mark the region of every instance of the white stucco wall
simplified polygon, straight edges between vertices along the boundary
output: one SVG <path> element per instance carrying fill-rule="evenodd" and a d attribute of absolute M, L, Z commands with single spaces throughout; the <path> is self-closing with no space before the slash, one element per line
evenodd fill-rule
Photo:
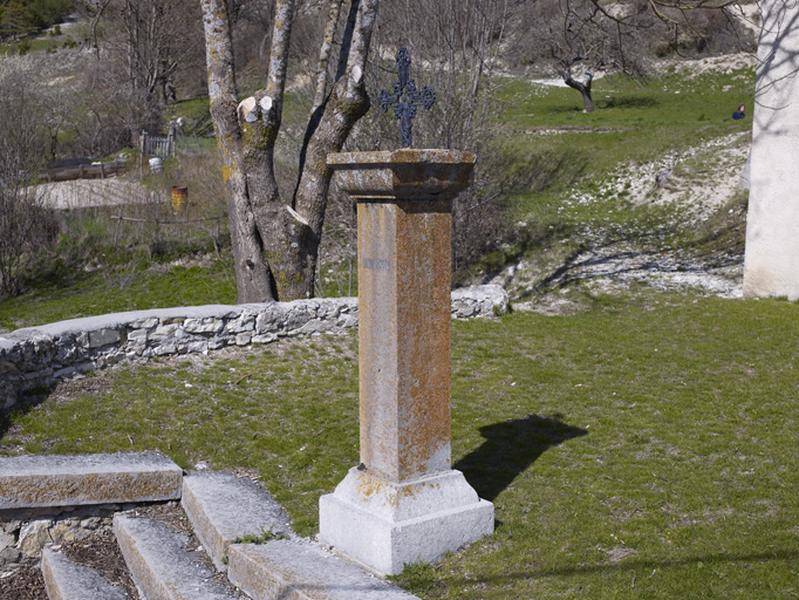
<path fill-rule="evenodd" d="M 758 50 L 757 93 L 754 115 L 750 197 L 747 227 L 744 278 L 744 294 L 748 296 L 786 296 L 791 300 L 799 299 L 799 0 L 762 0 L 763 24 Z"/>

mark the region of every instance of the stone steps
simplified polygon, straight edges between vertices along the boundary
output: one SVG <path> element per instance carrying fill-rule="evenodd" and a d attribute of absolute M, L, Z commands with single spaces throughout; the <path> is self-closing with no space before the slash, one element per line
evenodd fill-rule
<path fill-rule="evenodd" d="M 327 553 L 317 546 L 308 542 L 288 540 L 275 540 L 261 545 L 247 544 L 234 544 L 229 547 L 228 575 L 231 582 L 245 592 L 254 600 L 412 600 L 416 597 L 370 574 L 352 563 Z"/>
<path fill-rule="evenodd" d="M 288 514 L 263 487 L 252 481 L 228 473 L 206 472 L 184 476 L 181 504 L 192 525 L 194 532 L 218 570 L 226 571 L 227 549 L 231 544 L 248 538 L 252 541 L 293 535 Z"/>
<path fill-rule="evenodd" d="M 24 456 L 0 458 L 0 510 L 28 509 L 33 508 L 162 501 L 180 498 L 181 491 L 182 471 L 179 466 L 161 454 L 154 452 L 67 456 Z"/>
<path fill-rule="evenodd" d="M 42 554 L 41 568 L 47 594 L 50 600 L 130 600 L 129 595 L 122 589 L 113 585 L 101 575 L 91 568 L 75 563 L 64 555 L 50 548 L 45 548 Z"/>
<path fill-rule="evenodd" d="M 143 510 L 154 519 L 118 512 L 113 519 L 113 531 L 122 556 L 142 600 L 239 600 L 245 597 L 233 585 L 256 600 L 410 600 L 416 597 L 378 578 L 353 563 L 324 551 L 318 544 L 299 539 L 293 531 L 287 513 L 258 483 L 226 473 L 202 472 L 184 476 L 179 466 L 157 453 L 91 455 L 80 457 L 65 456 L 0 458 L 0 508 L 0 514 L 38 514 L 42 511 L 71 510 L 80 505 L 98 509 L 97 505 L 112 506 L 181 498 L 181 506 L 208 558 L 188 545 L 190 538 L 159 521 L 164 507 L 151 507 Z M 49 600 L 130 600 L 127 591 L 108 582 L 97 572 L 48 547 L 42 554 L 41 567 Z"/>
<path fill-rule="evenodd" d="M 214 578 L 215 573 L 200 558 L 186 548 L 187 537 L 172 530 L 164 524 L 150 519 L 134 518 L 118 514 L 114 518 L 114 531 L 123 556 L 133 579 L 141 594 L 148 600 L 236 600 L 239 596 Z"/>

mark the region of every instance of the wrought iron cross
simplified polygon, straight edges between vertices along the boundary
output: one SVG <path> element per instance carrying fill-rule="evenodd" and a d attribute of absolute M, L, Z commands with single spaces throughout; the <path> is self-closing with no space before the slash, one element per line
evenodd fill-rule
<path fill-rule="evenodd" d="M 396 118 L 400 121 L 400 129 L 403 147 L 412 147 L 412 134 L 413 120 L 416 115 L 418 106 L 422 106 L 428 110 L 432 107 L 436 100 L 435 92 L 428 86 L 424 86 L 421 90 L 417 89 L 415 81 L 410 76 L 411 55 L 407 48 L 401 48 L 398 52 L 396 61 L 399 75 L 398 81 L 393 84 L 393 91 L 390 93 L 384 90 L 380 92 L 378 100 L 381 111 L 385 113 L 393 104 Z"/>

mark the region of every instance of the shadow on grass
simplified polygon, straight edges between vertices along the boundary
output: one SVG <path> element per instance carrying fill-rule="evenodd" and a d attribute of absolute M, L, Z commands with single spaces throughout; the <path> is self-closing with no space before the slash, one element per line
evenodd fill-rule
<path fill-rule="evenodd" d="M 656 106 L 660 103 L 655 98 L 638 96 L 628 96 L 630 97 L 611 98 L 599 102 L 599 106 L 604 109 L 613 108 L 647 108 Z"/>
<path fill-rule="evenodd" d="M 762 563 L 774 560 L 781 561 L 795 561 L 799 556 L 799 551 L 791 550 L 777 550 L 742 554 L 729 554 L 721 553 L 675 559 L 655 560 L 633 560 L 613 563 L 561 567 L 557 568 L 537 570 L 521 573 L 509 573 L 488 577 L 468 579 L 469 584 L 484 583 L 500 583 L 520 580 L 590 574 L 596 573 L 675 568 L 702 564 L 711 565 L 734 562 L 749 563 Z"/>
<path fill-rule="evenodd" d="M 485 439 L 481 446 L 471 452 L 456 463 L 454 468 L 463 472 L 469 482 L 475 489 L 481 498 L 492 501 L 513 482 L 516 477 L 524 471 L 548 449 L 570 439 L 586 435 L 588 431 L 564 423 L 559 415 L 548 417 L 530 415 L 524 418 L 502 422 L 480 428 L 480 433 Z"/>
<path fill-rule="evenodd" d="M 16 401 L 11 409 L 0 409 L 0 448 L 2 448 L 5 436 L 11 428 L 17 418 L 26 414 L 36 406 L 46 400 L 52 390 L 51 388 L 39 387 L 27 392 L 19 392 Z M 6 399 L 0 396 L 0 407 Z"/>

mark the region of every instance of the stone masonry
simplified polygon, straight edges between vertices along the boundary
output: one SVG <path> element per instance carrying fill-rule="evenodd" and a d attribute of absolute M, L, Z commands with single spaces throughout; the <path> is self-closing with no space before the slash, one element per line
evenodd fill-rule
<path fill-rule="evenodd" d="M 51 385 L 60 380 L 113 365 L 120 362 L 176 354 L 205 353 L 226 347 L 270 343 L 282 337 L 342 332 L 357 325 L 358 306 L 356 298 L 302 300 L 293 302 L 238 305 L 217 305 L 148 310 L 113 314 L 59 322 L 0 335 L 0 411 L 15 406 L 20 392 Z M 500 286 L 477 286 L 452 291 L 452 318 L 492 317 L 508 311 L 508 296 Z"/>

